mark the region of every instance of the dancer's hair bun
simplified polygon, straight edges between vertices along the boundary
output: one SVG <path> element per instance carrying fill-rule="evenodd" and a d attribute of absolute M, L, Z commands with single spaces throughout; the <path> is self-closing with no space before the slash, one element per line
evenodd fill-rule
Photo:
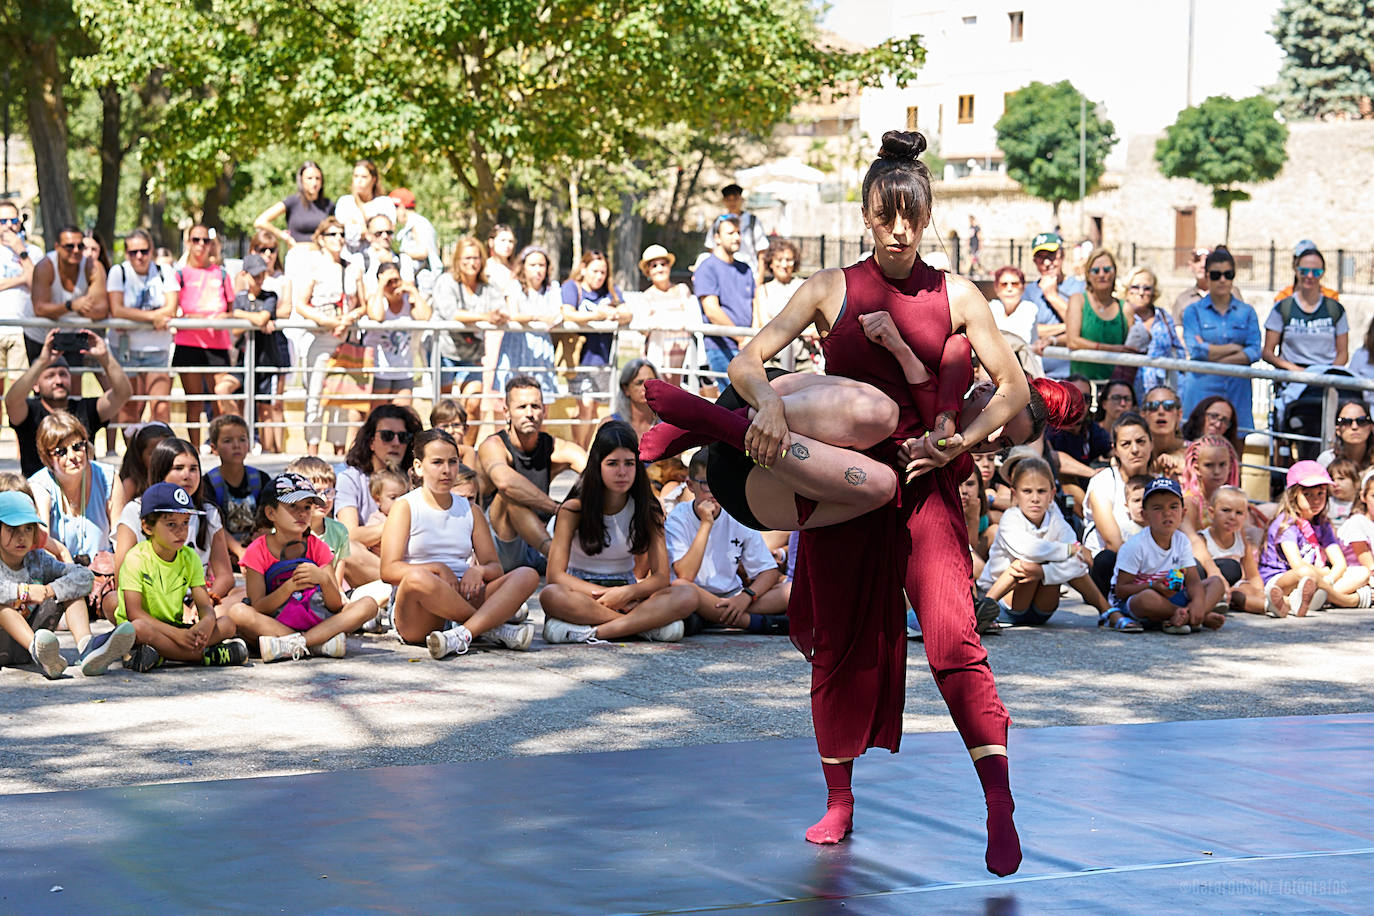
<path fill-rule="evenodd" d="M 1086 412 L 1087 407 L 1081 391 L 1073 385 L 1046 378 L 1036 378 L 1029 382 L 1044 402 L 1047 414 L 1047 423 L 1056 428 L 1066 428 L 1074 426 L 1081 421 Z"/>
<path fill-rule="evenodd" d="M 883 135 L 881 148 L 878 154 L 879 159 L 903 162 L 916 162 L 921 153 L 927 149 L 927 141 L 921 133 L 914 131 L 889 130 Z"/>

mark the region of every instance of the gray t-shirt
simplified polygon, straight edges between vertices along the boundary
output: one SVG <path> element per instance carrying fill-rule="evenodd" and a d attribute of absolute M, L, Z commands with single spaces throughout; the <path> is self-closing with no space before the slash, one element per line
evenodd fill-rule
<path fill-rule="evenodd" d="M 1349 333 L 1348 319 L 1342 308 L 1333 309 L 1334 301 L 1323 297 L 1314 311 L 1310 313 L 1303 311 L 1295 297 L 1289 297 L 1273 307 L 1265 321 L 1265 330 L 1280 333 L 1279 355 L 1302 367 L 1333 364 L 1336 357 L 1336 339 L 1338 335 Z M 1289 303 L 1290 314 L 1286 325 L 1283 318 L 1284 303 Z M 1333 321 L 1331 313 L 1336 310 L 1341 311 L 1340 317 Z"/>

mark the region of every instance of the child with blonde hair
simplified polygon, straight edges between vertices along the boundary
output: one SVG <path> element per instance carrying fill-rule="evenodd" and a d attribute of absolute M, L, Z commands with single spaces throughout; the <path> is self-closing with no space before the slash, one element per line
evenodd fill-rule
<path fill-rule="evenodd" d="M 1200 530 L 1199 535 L 1210 559 L 1230 587 L 1227 600 L 1230 608 L 1255 613 L 1265 613 L 1264 583 L 1259 571 L 1258 546 L 1246 539 L 1246 524 L 1249 518 L 1249 503 L 1245 493 L 1236 486 L 1221 486 L 1213 492 L 1210 503 L 1211 525 Z"/>
<path fill-rule="evenodd" d="M 1267 614 L 1278 618 L 1291 613 L 1302 616 L 1329 603 L 1341 607 L 1370 607 L 1374 602 L 1374 592 L 1368 584 L 1369 570 L 1362 566 L 1349 567 L 1343 548 L 1327 515 L 1332 480 L 1324 467 L 1315 461 L 1303 460 L 1294 464 L 1287 472 L 1287 486 L 1281 498 L 1277 515 L 1268 528 L 1265 546 L 1260 557 L 1260 573 L 1263 578 Z"/>
<path fill-rule="evenodd" d="M 1010 469 L 1003 467 L 1011 481 L 1014 505 L 1005 511 L 978 584 L 995 601 L 1010 593 L 1011 610 L 1004 616 L 1013 624 L 1038 625 L 1046 623 L 1060 604 L 1059 584 L 1069 583 L 1102 615 L 1109 613 L 1106 600 L 1089 575 L 1092 559 L 1054 502 L 1055 491 L 1053 473 L 1048 463 L 1038 456 L 1021 457 Z"/>

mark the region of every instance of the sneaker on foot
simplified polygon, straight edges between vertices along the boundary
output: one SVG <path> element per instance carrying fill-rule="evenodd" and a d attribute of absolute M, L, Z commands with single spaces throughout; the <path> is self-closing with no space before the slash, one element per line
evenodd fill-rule
<path fill-rule="evenodd" d="M 478 642 L 497 645 L 510 649 L 520 651 L 528 650 L 532 641 L 534 633 L 534 628 L 532 624 L 516 624 L 506 623 L 485 632 L 476 638 Z"/>
<path fill-rule="evenodd" d="M 314 655 L 333 658 L 344 658 L 346 654 L 347 642 L 345 633 L 339 633 L 325 642 L 317 646 L 311 651 Z"/>
<path fill-rule="evenodd" d="M 592 644 L 600 642 L 596 635 L 596 627 L 576 625 L 547 616 L 543 628 L 543 639 L 550 644 L 562 644 L 585 643 Z"/>
<path fill-rule="evenodd" d="M 529 605 L 527 601 L 505 622 L 508 624 L 520 624 L 527 621 L 529 614 Z"/>
<path fill-rule="evenodd" d="M 105 673 L 109 665 L 127 655 L 133 647 L 136 638 L 134 625 L 126 621 L 111 631 L 97 636 L 92 636 L 85 649 L 78 657 L 83 676 L 99 676 Z"/>
<path fill-rule="evenodd" d="M 123 666 L 126 670 L 145 673 L 163 665 L 163 659 L 152 646 L 145 644 L 134 645 L 127 657 L 123 661 Z"/>
<path fill-rule="evenodd" d="M 39 629 L 35 633 L 29 647 L 29 653 L 47 679 L 57 679 L 62 677 L 66 667 L 66 663 L 60 653 L 60 646 L 58 638 L 52 631 L 45 629 Z"/>
<path fill-rule="evenodd" d="M 789 635 L 790 631 L 790 621 L 786 614 L 773 614 L 769 615 L 764 615 L 762 633 L 766 635 Z"/>
<path fill-rule="evenodd" d="M 639 635 L 647 641 L 678 642 L 683 638 L 685 628 L 682 621 L 678 620 L 665 625 L 641 632 Z"/>
<path fill-rule="evenodd" d="M 431 632 L 426 639 L 427 648 L 434 659 L 441 659 L 450 654 L 464 655 L 468 650 L 473 638 L 465 626 L 460 625 L 451 629 Z"/>
<path fill-rule="evenodd" d="M 208 666 L 241 666 L 247 663 L 249 656 L 247 644 L 243 639 L 235 637 L 209 647 L 203 652 L 203 665 Z"/>
<path fill-rule="evenodd" d="M 261 657 L 264 663 L 285 659 L 297 660 L 308 657 L 312 654 L 306 645 L 304 634 L 298 632 L 279 637 L 264 635 L 259 637 L 259 648 Z"/>

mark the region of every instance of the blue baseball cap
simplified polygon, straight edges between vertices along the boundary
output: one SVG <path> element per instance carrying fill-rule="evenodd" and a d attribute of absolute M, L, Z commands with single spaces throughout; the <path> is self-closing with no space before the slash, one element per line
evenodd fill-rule
<path fill-rule="evenodd" d="M 1156 477 L 1151 480 L 1145 489 L 1142 501 L 1142 505 L 1153 495 L 1157 493 L 1166 492 L 1176 496 L 1181 500 L 1183 496 L 1180 484 L 1171 477 Z"/>
<path fill-rule="evenodd" d="M 202 515 L 202 511 L 195 508 L 190 496 L 184 488 L 168 482 L 160 482 L 149 487 L 142 496 L 140 517 L 144 518 L 154 513 L 172 513 Z"/>
<path fill-rule="evenodd" d="M 0 492 L 0 523 L 13 527 L 29 524 L 41 524 L 34 502 L 24 493 L 16 491 Z"/>

